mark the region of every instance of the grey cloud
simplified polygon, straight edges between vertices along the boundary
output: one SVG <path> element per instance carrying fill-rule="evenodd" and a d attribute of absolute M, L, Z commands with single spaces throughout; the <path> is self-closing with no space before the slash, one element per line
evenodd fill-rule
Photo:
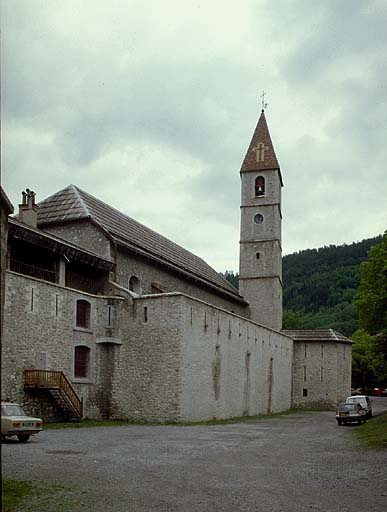
<path fill-rule="evenodd" d="M 386 40 L 387 4 L 383 1 L 373 1 L 355 0 L 351 2 L 339 2 L 333 0 L 319 3 L 307 1 L 297 3 L 297 10 L 293 2 L 289 3 L 287 8 L 282 11 L 284 25 L 288 27 L 290 33 L 297 31 L 299 35 L 298 40 L 293 49 L 290 43 L 289 52 L 285 50 L 279 64 L 282 74 L 299 85 L 304 86 L 311 81 L 316 82 L 326 77 L 332 64 L 336 61 L 340 64 L 340 59 L 346 59 L 353 58 L 353 67 L 357 66 L 360 59 L 367 58 L 371 63 L 375 58 L 380 59 L 384 53 Z"/>
<path fill-rule="evenodd" d="M 184 198 L 164 223 L 171 231 L 169 236 L 192 248 L 204 246 L 201 238 L 210 237 L 209 228 L 237 236 L 239 217 L 239 170 L 259 114 L 259 90 L 269 88 L 269 108 L 267 117 L 284 177 L 284 246 L 286 252 L 324 243 L 337 243 L 366 230 L 371 237 L 379 230 L 378 211 L 385 209 L 381 193 L 386 162 L 386 67 L 385 2 L 290 1 L 278 2 L 252 2 L 248 28 L 241 34 L 238 48 L 211 47 L 211 31 L 197 33 L 201 18 L 191 24 L 190 13 L 175 35 L 170 28 L 182 21 L 172 9 L 163 25 L 151 17 L 151 6 L 131 2 L 132 9 L 122 10 L 105 19 L 101 14 L 110 4 L 90 2 L 90 23 L 82 29 L 82 19 L 57 24 L 69 2 L 6 2 L 3 11 L 3 167 L 9 186 L 16 189 L 37 184 L 40 198 L 73 181 L 103 199 L 109 178 L 109 202 L 127 204 L 122 199 L 127 172 L 133 172 L 132 186 L 137 192 L 141 181 L 148 192 L 170 176 L 175 197 Z M 163 196 L 152 196 L 152 205 L 136 205 L 144 223 L 155 221 Z M 174 157 L 157 168 L 158 162 L 141 153 L 154 148 Z M 181 235 L 181 220 L 196 227 Z M 372 201 L 358 201 L 360 185 Z M 198 164 L 194 172 L 184 168 L 182 160 Z M 362 216 L 361 222 L 353 222 L 356 213 Z M 160 181 L 151 181 L 155 170 Z M 117 3 L 118 11 L 128 2 Z M 125 169 L 127 160 L 134 169 Z M 225 240 L 224 251 L 230 251 Z M 98 39 L 100 30 L 106 34 Z"/>

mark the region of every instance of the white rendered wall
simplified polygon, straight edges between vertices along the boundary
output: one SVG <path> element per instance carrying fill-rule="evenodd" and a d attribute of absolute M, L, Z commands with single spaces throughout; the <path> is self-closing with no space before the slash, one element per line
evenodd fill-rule
<path fill-rule="evenodd" d="M 351 353 L 352 347 L 350 343 L 322 342 L 313 341 L 303 342 L 294 342 L 293 406 L 298 407 L 313 407 L 333 409 L 350 394 L 351 378 Z M 304 389 L 306 394 L 304 397 Z"/>
<path fill-rule="evenodd" d="M 180 414 L 181 420 L 190 421 L 216 419 L 283 411 L 291 407 L 291 394 L 293 342 L 290 338 L 276 331 L 264 327 L 215 307 L 187 297 L 181 297 L 185 304 L 184 332 L 181 351 L 181 404 Z"/>

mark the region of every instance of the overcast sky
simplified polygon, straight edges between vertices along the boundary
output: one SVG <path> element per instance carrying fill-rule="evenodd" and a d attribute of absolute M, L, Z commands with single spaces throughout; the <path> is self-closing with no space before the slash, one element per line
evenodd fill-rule
<path fill-rule="evenodd" d="M 2 0 L 2 184 L 16 208 L 25 187 L 36 190 L 38 201 L 73 183 L 200 256 L 219 271 L 238 270 L 240 183 L 239 170 L 260 113 L 261 90 L 266 90 L 266 117 L 283 177 L 283 250 L 285 254 L 307 248 L 353 242 L 382 233 L 387 227 L 387 0 L 341 0 L 172 1 L 164 0 Z"/>

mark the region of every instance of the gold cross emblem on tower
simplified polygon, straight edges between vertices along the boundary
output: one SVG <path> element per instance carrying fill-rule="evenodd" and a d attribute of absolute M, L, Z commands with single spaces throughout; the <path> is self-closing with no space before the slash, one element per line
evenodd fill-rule
<path fill-rule="evenodd" d="M 257 146 L 254 148 L 252 148 L 252 151 L 256 153 L 256 161 L 259 162 L 264 161 L 265 155 L 265 151 L 269 150 L 269 147 L 264 144 L 263 142 L 259 142 Z"/>

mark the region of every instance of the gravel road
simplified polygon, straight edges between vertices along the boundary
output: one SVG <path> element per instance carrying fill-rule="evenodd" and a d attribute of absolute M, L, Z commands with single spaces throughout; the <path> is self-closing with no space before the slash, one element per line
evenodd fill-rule
<path fill-rule="evenodd" d="M 2 443 L 3 475 L 10 478 L 25 479 L 51 486 L 59 485 L 56 495 L 56 504 L 36 501 L 31 507 L 19 510 L 48 511 L 101 511 L 105 512 L 177 511 L 181 512 L 200 511 L 263 511 L 267 512 L 338 511 L 387 511 L 387 450 L 360 450 L 352 433 L 356 426 L 337 427 L 333 412 L 311 412 L 223 426 L 135 426 L 48 430 L 31 439 L 27 444 L 10 441 Z M 374 398 L 375 412 L 387 410 L 387 398 Z"/>

